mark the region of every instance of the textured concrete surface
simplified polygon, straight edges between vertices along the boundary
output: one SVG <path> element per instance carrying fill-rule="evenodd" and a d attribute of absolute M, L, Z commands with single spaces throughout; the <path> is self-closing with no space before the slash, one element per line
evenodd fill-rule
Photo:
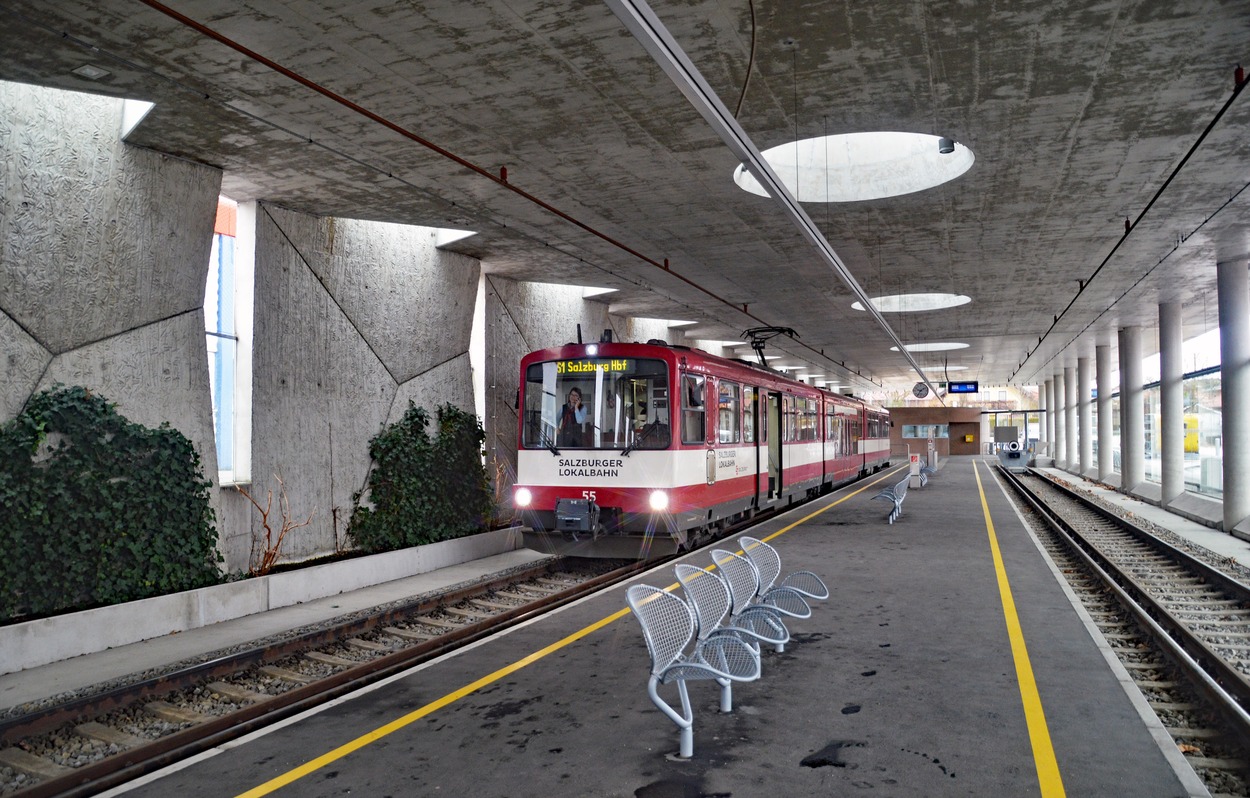
<path fill-rule="evenodd" d="M 262 200 L 313 215 L 478 230 L 454 248 L 513 280 L 613 286 L 612 313 L 698 320 L 701 338 L 724 339 L 759 323 L 792 326 L 802 338 L 775 344 L 787 356 L 866 387 L 855 371 L 907 388 L 917 377 L 870 315 L 850 310 L 852 294 L 772 201 L 741 191 L 730 178 L 740 161 L 605 3 L 560 4 L 541 0 L 434 0 L 416 5 L 367 0 L 328 10 L 323 3 L 185 0 L 176 9 L 194 22 L 121 0 L 11 0 L 0 28 L 0 79 L 154 100 L 157 106 L 130 136 L 137 145 L 222 167 L 226 193 L 240 200 Z M 973 151 L 976 163 L 962 178 L 937 188 L 887 199 L 806 207 L 809 216 L 868 295 L 944 290 L 972 297 L 965 307 L 888 319 L 906 342 L 967 342 L 967 350 L 916 359 L 928 371 L 965 364 L 983 384 L 1035 383 L 1131 324 L 1155 325 L 1158 301 L 1181 301 L 1187 335 L 1212 327 L 1202 300 L 1214 290 L 1216 261 L 1246 260 L 1244 175 L 1250 104 L 1233 101 L 1175 178 L 1170 176 L 1231 97 L 1248 30 L 1244 4 L 1228 0 L 1116 3 L 1074 0 L 1059 8 L 968 3 L 726 3 L 719 0 L 656 0 L 653 11 L 742 130 L 760 150 L 826 134 L 903 131 L 949 136 Z M 93 61 L 112 73 L 93 82 L 71 72 Z M 302 83 L 258 59 L 279 63 Z"/>
<path fill-rule="evenodd" d="M 1037 768 L 971 457 L 950 458 L 925 490 L 909 495 L 907 512 L 890 526 L 868 490 L 835 505 L 859 484 L 765 523 L 763 535 L 800 522 L 774 541 L 787 571 L 808 567 L 825 578 L 833 596 L 816 604 L 812 618 L 789 622 L 794 637 L 784 654 L 766 653 L 759 682 L 734 685 L 734 713 L 717 712 L 717 687 L 709 681 L 690 684 L 695 720 L 693 760 L 673 761 L 678 730 L 646 697 L 648 659 L 638 626 L 627 613 L 621 585 L 437 662 L 430 663 L 269 734 L 259 736 L 137 788 L 131 795 L 235 795 L 356 740 L 360 743 L 284 788 L 302 796 L 356 795 L 594 796 L 813 796 L 872 794 L 894 796 L 1022 796 L 1039 794 Z M 1194 776 L 1169 739 L 1163 747 L 1118 673 L 984 465 L 981 477 L 1063 787 L 1071 796 L 1196 796 Z M 661 587 L 675 582 L 670 564 L 637 579 Z M 701 566 L 711 561 L 705 551 L 685 558 Z"/>
<path fill-rule="evenodd" d="M 0 326 L 5 378 L 0 394 L 2 421 L 15 416 L 32 393 L 59 383 L 85 385 L 117 404 L 120 414 L 152 428 L 166 422 L 187 436 L 200 454 L 205 476 L 215 481 L 217 473 L 205 350 L 202 308 L 214 212 L 222 173 L 215 169 L 124 145 L 118 138 L 122 104 L 118 100 L 0 83 L 0 151 L 4 151 L 6 168 L 0 172 Z"/>
<path fill-rule="evenodd" d="M 6 314 L 0 311 L 0 419 L 11 419 L 20 412 L 27 399 L 34 391 L 40 377 L 52 358 L 51 354 L 22 329 L 19 324 Z"/>
<path fill-rule="evenodd" d="M 117 100 L 74 93 L 0 84 L 4 123 L 0 121 L 0 146 L 6 153 L 6 180 L 0 193 L 4 203 L 0 223 L 0 293 L 5 311 L 47 350 L 59 354 L 202 306 L 214 209 L 221 178 L 219 170 L 123 145 L 118 138 L 122 104 Z"/>

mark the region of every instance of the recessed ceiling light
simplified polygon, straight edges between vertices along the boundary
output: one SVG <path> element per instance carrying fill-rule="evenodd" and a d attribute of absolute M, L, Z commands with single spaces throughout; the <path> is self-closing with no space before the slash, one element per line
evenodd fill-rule
<path fill-rule="evenodd" d="M 610 293 L 616 292 L 620 289 L 593 287 L 586 287 L 583 291 L 583 298 L 588 298 L 602 295 Z"/>
<path fill-rule="evenodd" d="M 674 320 L 667 320 L 667 326 L 672 327 L 683 327 L 693 325 L 697 323 L 696 321 Z"/>
<path fill-rule="evenodd" d="M 882 296 L 870 298 L 872 305 L 881 313 L 925 311 L 955 307 L 971 302 L 970 296 L 947 293 L 912 293 Z M 857 301 L 851 304 L 854 310 L 865 311 L 863 304 Z"/>
<path fill-rule="evenodd" d="M 940 141 L 950 141 L 933 135 L 899 132 L 861 132 L 812 138 L 780 145 L 764 151 L 762 155 L 792 195 L 801 202 L 844 202 L 877 199 L 913 193 L 940 185 L 958 177 L 971 168 L 975 159 L 970 149 L 956 142 L 950 152 L 940 152 Z M 768 193 L 742 164 L 733 173 L 734 182 L 745 191 L 762 196 Z"/>
<path fill-rule="evenodd" d="M 969 344 L 965 343 L 945 342 L 939 342 L 935 343 L 925 343 L 909 344 L 905 345 L 905 349 L 909 352 L 923 352 L 944 351 L 968 348 Z M 891 351 L 899 351 L 898 347 L 890 347 Z"/>
<path fill-rule="evenodd" d="M 111 74 L 109 71 L 95 65 L 87 63 L 71 70 L 72 73 L 81 77 L 91 80 L 97 80 Z"/>
<path fill-rule="evenodd" d="M 928 366 L 924 367 L 926 372 L 953 371 L 960 371 L 967 370 L 968 366 L 956 365 L 945 366 L 941 365 L 935 365 L 933 366 Z"/>

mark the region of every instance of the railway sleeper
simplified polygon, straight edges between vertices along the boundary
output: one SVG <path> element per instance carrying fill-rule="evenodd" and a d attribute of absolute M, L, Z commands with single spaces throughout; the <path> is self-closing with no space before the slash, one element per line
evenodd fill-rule
<path fill-rule="evenodd" d="M 41 780 L 50 780 L 71 774 L 73 769 L 15 747 L 4 748 L 0 750 L 0 765 L 6 766 L 29 777 Z"/>
<path fill-rule="evenodd" d="M 357 637 L 344 641 L 347 646 L 373 654 L 389 653 L 393 648 L 384 644 Z"/>
<path fill-rule="evenodd" d="M 1180 741 L 1184 740 L 1221 741 L 1225 740 L 1227 736 L 1222 730 L 1213 728 L 1183 727 L 1169 727 L 1167 730 L 1174 740 Z"/>
<path fill-rule="evenodd" d="M 270 677 L 287 681 L 297 684 L 310 684 L 316 679 L 309 675 L 278 666 L 270 665 L 266 665 L 258 669 L 260 673 Z"/>
<path fill-rule="evenodd" d="M 383 632 L 394 637 L 411 642 L 424 642 L 438 637 L 438 635 L 410 629 L 405 629 L 391 626 L 383 628 Z"/>
<path fill-rule="evenodd" d="M 433 628 L 451 631 L 462 629 L 464 624 L 453 621 L 435 618 L 423 617 L 416 621 L 421 624 L 429 626 Z"/>
<path fill-rule="evenodd" d="M 124 749 L 135 748 L 149 743 L 151 741 L 146 739 L 95 721 L 91 721 L 75 725 L 74 732 L 85 738 Z"/>
<path fill-rule="evenodd" d="M 472 609 L 450 606 L 440 608 L 445 612 L 451 615 L 468 620 L 476 620 L 483 619 L 490 616 L 494 612 L 481 609 Z"/>
<path fill-rule="evenodd" d="M 224 698 L 235 703 L 244 704 L 257 703 L 267 700 L 272 696 L 237 685 L 220 681 L 215 681 L 206 685 L 207 689 Z"/>
<path fill-rule="evenodd" d="M 516 609 L 518 605 L 476 598 L 468 600 L 470 604 L 477 607 L 488 610 L 505 611 Z"/>
<path fill-rule="evenodd" d="M 1250 762 L 1239 760 L 1186 755 L 1186 760 L 1193 768 L 1198 769 L 1243 772 L 1250 771 Z"/>
<path fill-rule="evenodd" d="M 351 667 L 360 664 L 356 661 L 318 651 L 310 651 L 303 654 L 304 658 L 320 664 L 338 667 Z"/>
<path fill-rule="evenodd" d="M 145 711 L 157 718 L 173 723 L 198 724 L 210 721 L 213 717 L 183 707 L 179 707 L 164 701 L 157 700 L 147 703 L 144 707 Z"/>

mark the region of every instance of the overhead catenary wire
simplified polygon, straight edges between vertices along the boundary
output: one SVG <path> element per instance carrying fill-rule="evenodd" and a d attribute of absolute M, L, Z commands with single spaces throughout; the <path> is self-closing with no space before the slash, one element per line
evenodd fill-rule
<path fill-rule="evenodd" d="M 407 139 L 423 146 L 505 189 L 512 192 L 572 225 L 647 264 L 661 270 L 713 300 L 763 325 L 771 325 L 769 321 L 750 312 L 745 304 L 730 301 L 673 269 L 666 259 L 653 258 L 586 223 L 509 181 L 505 171 L 499 173 L 486 169 L 398 124 L 364 107 L 297 72 L 253 50 L 198 21 L 179 12 L 156 0 L 139 0 L 145 5 L 334 102 Z M 813 346 L 800 342 L 795 343 L 832 366 L 838 363 Z M 843 367 L 849 379 L 854 375 L 871 383 L 872 379 Z"/>
<path fill-rule="evenodd" d="M 641 0 L 604 0 L 608 6 L 626 26 L 745 167 L 765 189 L 792 222 L 860 302 L 935 396 L 938 392 L 915 359 L 814 223 L 700 73 L 648 5 Z"/>

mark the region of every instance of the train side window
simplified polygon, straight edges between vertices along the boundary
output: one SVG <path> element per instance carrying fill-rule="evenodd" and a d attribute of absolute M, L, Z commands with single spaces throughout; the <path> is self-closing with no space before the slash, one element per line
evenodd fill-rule
<path fill-rule="evenodd" d="M 782 441 L 786 442 L 797 440 L 797 428 L 795 400 L 793 396 L 787 395 L 783 397 L 783 420 Z"/>
<path fill-rule="evenodd" d="M 756 388 L 749 386 L 743 387 L 743 410 L 742 437 L 744 442 L 751 443 L 755 442 L 755 419 L 756 397 Z"/>
<path fill-rule="evenodd" d="M 739 421 L 740 417 L 740 386 L 735 383 L 725 382 L 720 382 L 718 389 L 718 443 L 737 443 L 740 439 Z"/>
<path fill-rule="evenodd" d="M 705 380 L 702 376 L 687 374 L 682 374 L 682 439 L 684 443 L 704 443 L 706 439 Z"/>
<path fill-rule="evenodd" d="M 815 441 L 818 437 L 818 421 L 817 412 L 818 406 L 815 399 L 799 399 L 801 414 L 799 419 L 800 427 L 800 439 L 806 441 Z"/>

